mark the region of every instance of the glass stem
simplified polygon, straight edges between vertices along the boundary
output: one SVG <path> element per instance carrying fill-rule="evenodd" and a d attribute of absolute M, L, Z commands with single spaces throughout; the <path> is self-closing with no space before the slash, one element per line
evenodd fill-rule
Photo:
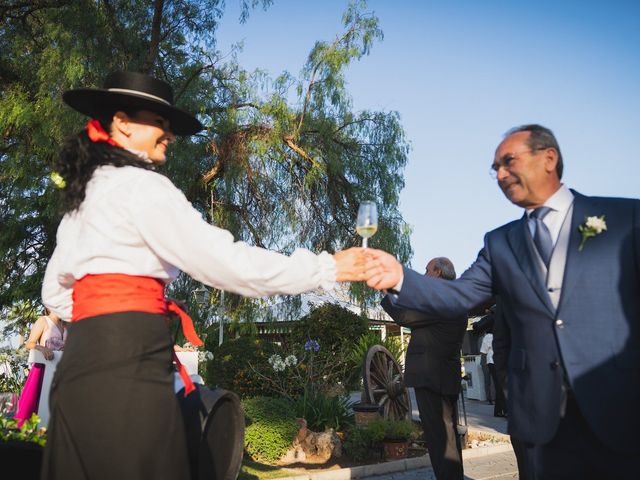
<path fill-rule="evenodd" d="M 363 238 L 362 245 L 363 248 L 367 248 L 367 240 L 368 240 L 367 238 Z"/>

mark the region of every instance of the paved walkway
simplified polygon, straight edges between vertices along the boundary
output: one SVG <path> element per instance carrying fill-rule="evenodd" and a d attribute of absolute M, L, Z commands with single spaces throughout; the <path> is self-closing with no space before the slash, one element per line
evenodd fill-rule
<path fill-rule="evenodd" d="M 519 479 L 515 456 L 512 451 L 500 453 L 492 454 L 463 460 L 465 480 L 494 480 Z M 382 475 L 368 476 L 363 478 L 369 480 L 437 480 L 431 466 L 418 469 Z"/>
<path fill-rule="evenodd" d="M 483 454 L 479 450 L 465 449 L 463 453 L 463 462 L 465 474 L 465 480 L 488 480 L 519 479 L 515 455 L 511 449 L 495 453 Z M 469 431 L 474 432 L 480 432 L 506 438 L 507 434 L 507 422 L 505 418 L 493 416 L 493 406 L 483 401 L 465 399 L 464 403 Z M 416 469 L 380 475 L 374 475 L 363 477 L 372 480 L 435 480 L 435 476 L 431 467 L 424 467 Z M 413 406 L 412 416 L 415 420 L 419 420 L 419 416 L 415 401 L 413 389 L 409 389 Z"/>

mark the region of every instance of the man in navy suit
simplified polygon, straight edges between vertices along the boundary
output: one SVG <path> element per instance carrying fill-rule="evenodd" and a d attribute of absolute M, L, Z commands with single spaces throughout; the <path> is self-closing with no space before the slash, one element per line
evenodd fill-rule
<path fill-rule="evenodd" d="M 421 312 L 394 307 L 389 298 L 385 296 L 381 305 L 397 324 L 411 329 L 411 337 L 407 350 L 404 377 L 405 385 L 414 388 L 425 440 L 431 461 L 437 480 L 463 480 L 461 441 L 457 431 L 458 416 L 457 403 L 461 387 L 461 369 L 460 354 L 464 335 L 468 323 L 466 314 L 460 316 L 457 321 L 445 320 L 428 316 Z M 425 275 L 446 280 L 455 280 L 456 274 L 452 262 L 444 257 L 433 258 L 427 265 Z"/>
<path fill-rule="evenodd" d="M 422 311 L 429 315 L 454 318 L 496 295 L 500 296 L 506 324 L 500 327 L 503 334 L 494 340 L 494 349 L 507 351 L 509 433 L 515 438 L 534 446 L 535 471 L 537 479 L 637 479 L 636 465 L 640 448 L 637 436 L 640 431 L 640 242 L 640 201 L 631 199 L 587 197 L 569 189 L 561 183 L 563 164 L 559 146 L 552 132 L 540 125 L 526 125 L 510 130 L 497 148 L 492 166 L 500 188 L 510 201 L 526 210 L 524 216 L 486 234 L 483 248 L 474 263 L 459 279 L 449 282 L 423 276 L 399 264 L 394 257 L 382 251 L 368 250 L 367 274 L 369 287 L 389 290 L 395 306 Z"/>

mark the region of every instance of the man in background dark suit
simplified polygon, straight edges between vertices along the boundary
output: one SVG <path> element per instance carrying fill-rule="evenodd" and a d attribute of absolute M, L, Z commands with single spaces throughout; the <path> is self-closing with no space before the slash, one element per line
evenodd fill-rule
<path fill-rule="evenodd" d="M 382 302 L 383 309 L 402 327 L 411 328 L 411 338 L 407 351 L 405 364 L 405 384 L 414 388 L 426 443 L 437 480 L 463 480 L 463 472 L 460 437 L 457 433 L 457 402 L 461 384 L 461 373 L 460 354 L 463 338 L 467 325 L 467 316 L 462 316 L 453 321 L 434 318 L 417 311 L 400 309 L 392 305 L 386 296 Z M 427 265 L 426 275 L 447 280 L 454 280 L 456 275 L 453 265 L 447 257 L 433 258 Z"/>

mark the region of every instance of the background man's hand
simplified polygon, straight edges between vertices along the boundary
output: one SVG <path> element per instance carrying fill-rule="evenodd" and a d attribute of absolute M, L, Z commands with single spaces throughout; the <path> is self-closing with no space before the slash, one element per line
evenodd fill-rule
<path fill-rule="evenodd" d="M 398 285 L 403 278 L 403 267 L 393 256 L 381 250 L 371 249 L 366 249 L 367 258 L 366 265 L 366 281 L 368 286 L 378 290 L 391 289 Z"/>
<path fill-rule="evenodd" d="M 353 247 L 346 250 L 335 252 L 334 257 L 336 264 L 336 280 L 339 282 L 344 282 L 365 281 L 365 249 L 358 247 Z"/>

